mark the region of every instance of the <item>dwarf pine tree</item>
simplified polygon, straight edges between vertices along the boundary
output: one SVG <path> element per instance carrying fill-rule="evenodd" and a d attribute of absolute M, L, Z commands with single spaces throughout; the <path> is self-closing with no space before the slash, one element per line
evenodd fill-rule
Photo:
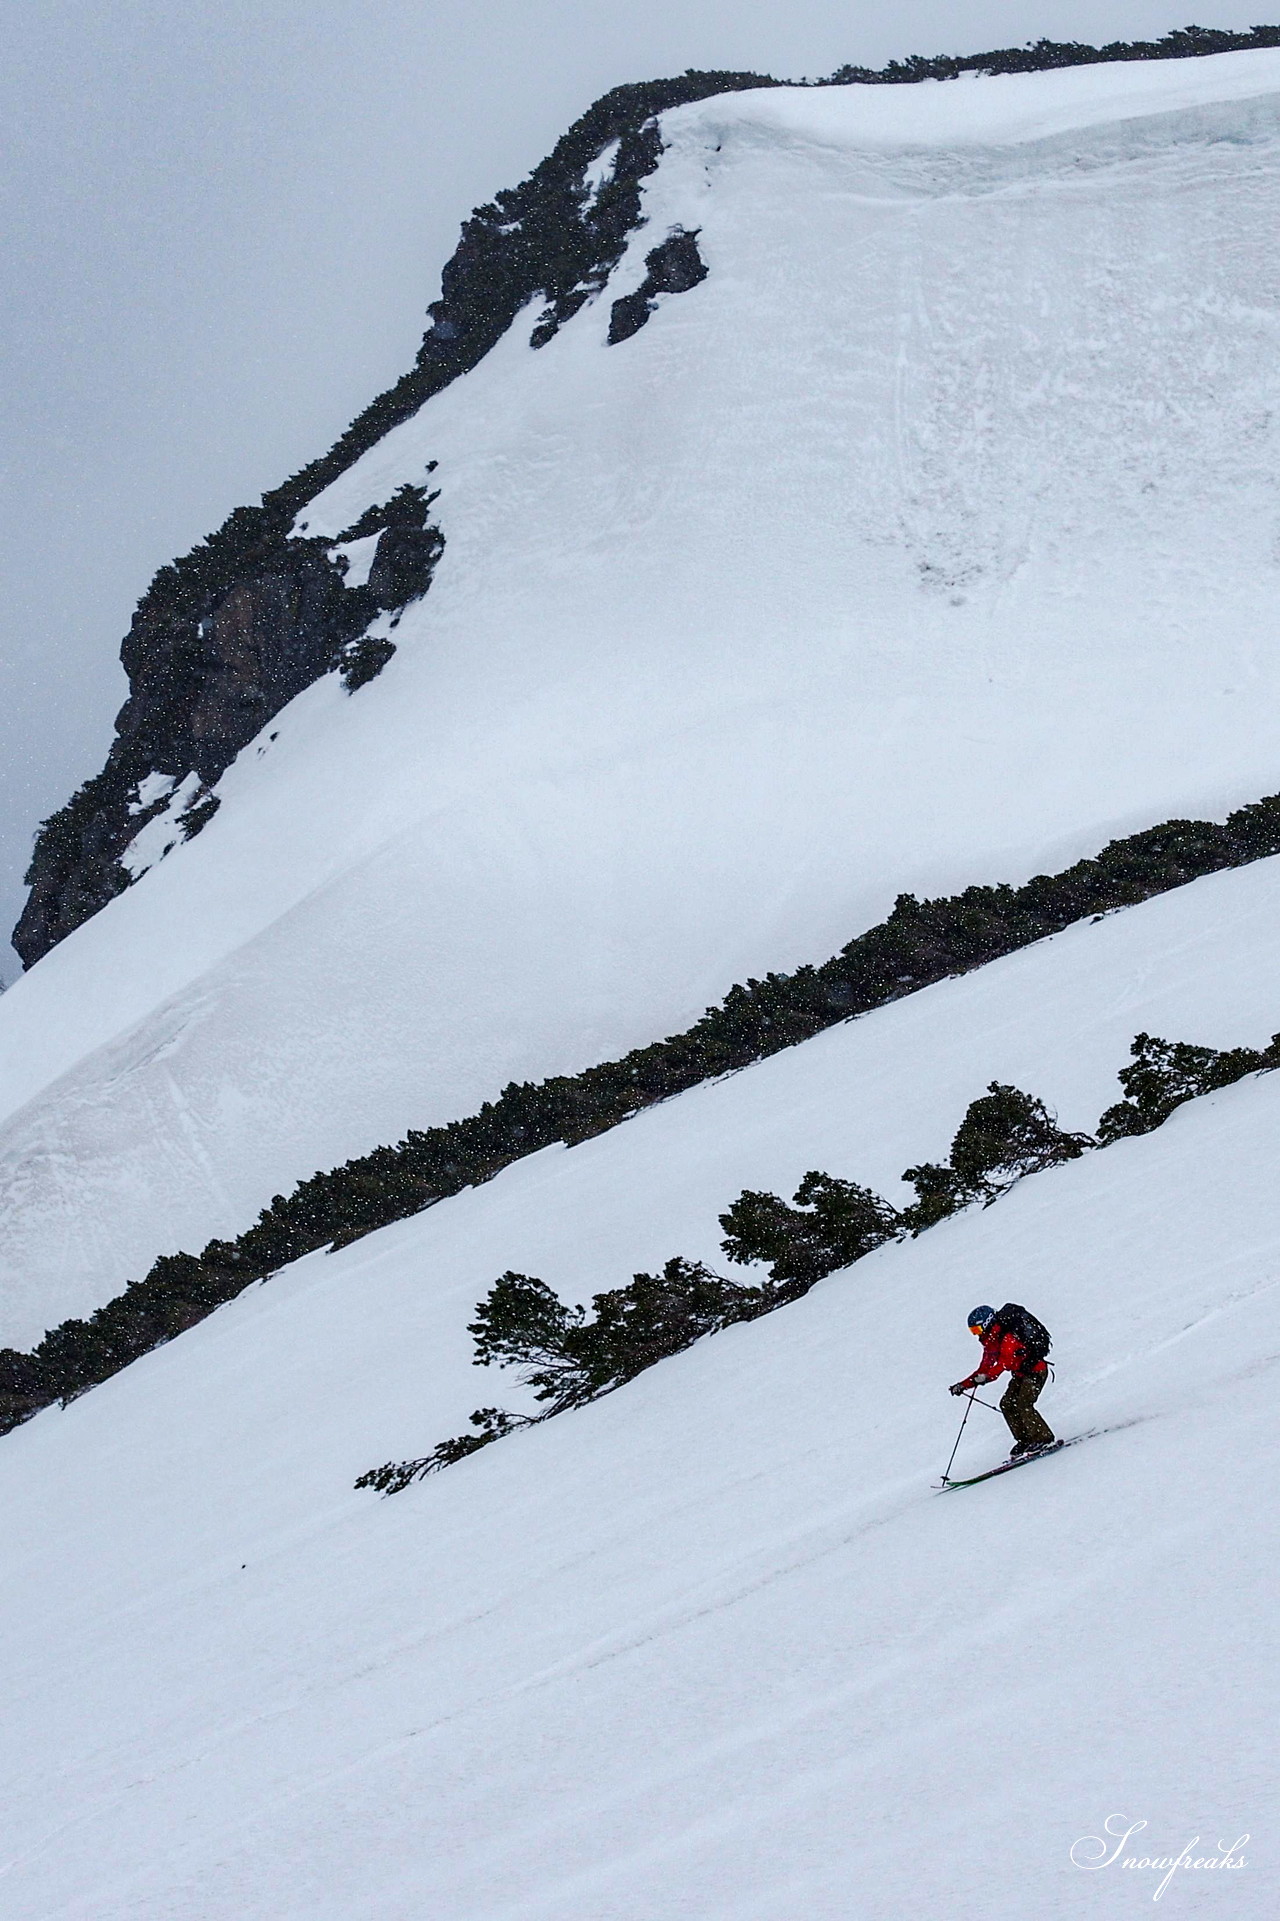
<path fill-rule="evenodd" d="M 853 1263 L 872 1249 L 902 1232 L 902 1217 L 892 1205 L 864 1186 L 813 1169 L 804 1176 L 791 1207 L 769 1192 L 745 1190 L 719 1219 L 726 1236 L 721 1245 L 729 1259 L 737 1263 L 759 1262 L 768 1265 L 777 1300 L 794 1299 L 826 1275 Z"/>
<path fill-rule="evenodd" d="M 1161 1125 L 1178 1106 L 1202 1094 L 1231 1085 L 1249 1074 L 1280 1067 L 1280 1033 L 1274 1036 L 1265 1051 L 1244 1047 L 1220 1051 L 1204 1045 L 1170 1042 L 1143 1033 L 1136 1036 L 1131 1046 L 1132 1061 L 1118 1073 L 1126 1098 L 1105 1111 L 1098 1124 L 1098 1140 L 1105 1145 L 1126 1137 L 1143 1134 Z"/>
<path fill-rule="evenodd" d="M 1097 1143 L 1088 1134 L 1064 1132 L 1041 1100 L 1009 1084 L 991 1082 L 985 1095 L 971 1103 L 952 1143 L 947 1165 L 927 1163 L 905 1170 L 903 1179 L 916 1187 L 918 1200 L 905 1217 L 915 1235 L 962 1207 L 980 1199 L 988 1204 L 1025 1175 L 1078 1157 Z"/>
<path fill-rule="evenodd" d="M 956 1175 L 971 1188 L 994 1196 L 1027 1174 L 1079 1157 L 1096 1143 L 1088 1134 L 1063 1132 L 1043 1102 L 1011 1085 L 991 1082 L 987 1094 L 971 1103 L 953 1141 L 949 1158 Z"/>
<path fill-rule="evenodd" d="M 476 1338 L 475 1364 L 520 1367 L 522 1382 L 555 1413 L 597 1397 L 707 1334 L 766 1310 L 764 1291 L 736 1283 L 678 1255 L 667 1261 L 659 1276 L 638 1272 L 627 1285 L 593 1296 L 590 1320 L 580 1307 L 567 1307 L 542 1280 L 512 1272 L 504 1274 L 477 1309 L 477 1319 L 468 1329 Z"/>
<path fill-rule="evenodd" d="M 680 1352 L 705 1335 L 768 1311 L 779 1302 L 772 1290 L 741 1285 L 716 1274 L 701 1264 L 677 1256 L 667 1261 L 659 1275 L 636 1273 L 628 1285 L 594 1296 L 589 1321 L 581 1307 L 567 1305 L 540 1279 L 508 1270 L 478 1306 L 469 1330 L 475 1338 L 475 1364 L 519 1367 L 521 1383 L 549 1406 L 539 1415 L 514 1414 L 498 1408 L 477 1409 L 470 1419 L 477 1432 L 442 1441 L 426 1456 L 369 1470 L 354 1485 L 393 1494 L 513 1431 L 585 1403 L 629 1381 L 655 1363 Z"/>
<path fill-rule="evenodd" d="M 582 1328 L 580 1342 L 586 1371 L 596 1393 L 622 1384 L 655 1363 L 679 1352 L 704 1336 L 760 1314 L 773 1304 L 762 1289 L 743 1285 L 716 1274 L 701 1263 L 676 1256 L 666 1262 L 659 1276 L 638 1272 L 627 1286 L 597 1295 L 592 1301 L 593 1319 Z"/>
<path fill-rule="evenodd" d="M 509 1270 L 500 1277 L 476 1310 L 476 1320 L 467 1327 L 475 1341 L 474 1365 L 522 1368 L 522 1382 L 533 1389 L 536 1400 L 550 1401 L 554 1412 L 591 1398 L 592 1386 L 578 1339 L 585 1318 L 581 1307 L 567 1305 L 540 1279 Z"/>
<path fill-rule="evenodd" d="M 489 1444 L 521 1427 L 534 1424 L 535 1417 L 519 1415 L 497 1408 L 483 1408 L 472 1413 L 470 1420 L 477 1433 L 458 1436 L 440 1443 L 427 1456 L 408 1461 L 387 1463 L 360 1476 L 354 1484 L 357 1489 L 370 1487 L 384 1494 L 402 1491 L 414 1481 L 456 1463 Z"/>
<path fill-rule="evenodd" d="M 912 1235 L 916 1236 L 938 1222 L 979 1198 L 979 1194 L 962 1179 L 951 1166 L 926 1162 L 905 1170 L 902 1178 L 906 1183 L 915 1187 L 917 1198 L 915 1203 L 905 1211 L 903 1218 Z"/>

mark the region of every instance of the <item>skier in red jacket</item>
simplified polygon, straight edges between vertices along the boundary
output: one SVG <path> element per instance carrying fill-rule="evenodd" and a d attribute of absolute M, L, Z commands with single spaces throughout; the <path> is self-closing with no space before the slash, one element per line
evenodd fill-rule
<path fill-rule="evenodd" d="M 969 1317 L 969 1330 L 984 1343 L 980 1365 L 972 1374 L 949 1388 L 953 1396 L 967 1393 L 1008 1373 L 1013 1377 L 999 1404 L 1015 1442 L 1009 1459 L 1018 1459 L 1054 1443 L 1056 1437 L 1034 1406 L 1049 1374 L 1045 1359 L 1032 1357 L 1018 1333 L 1002 1325 L 994 1308 L 984 1305 L 974 1308 Z"/>

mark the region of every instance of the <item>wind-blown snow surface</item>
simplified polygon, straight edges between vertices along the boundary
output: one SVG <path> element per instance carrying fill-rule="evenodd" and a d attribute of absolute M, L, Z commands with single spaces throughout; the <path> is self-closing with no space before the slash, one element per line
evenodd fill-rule
<path fill-rule="evenodd" d="M 1181 1109 L 1162 1130 L 1025 1181 L 1005 1200 L 875 1254 L 768 1319 L 709 1339 L 592 1407 L 508 1440 L 388 1503 L 350 1489 L 357 1471 L 457 1431 L 475 1402 L 513 1398 L 468 1365 L 467 1310 L 501 1266 L 528 1266 L 569 1291 L 588 1292 L 665 1253 L 711 1251 L 715 1214 L 746 1177 L 781 1188 L 813 1160 L 868 1176 L 941 1148 L 972 1083 L 953 1086 L 968 1038 L 1004 1011 L 1004 1061 L 1064 1107 L 1098 1097 L 1099 1020 L 1086 992 L 1090 951 L 1105 953 L 1119 997 L 1144 964 L 1123 942 L 1144 921 L 1185 952 L 1184 902 L 1221 919 L 1244 875 L 1217 878 L 918 995 L 584 1144 L 531 1157 L 485 1185 L 332 1256 L 311 1256 L 61 1412 L 49 1410 L 0 1443 L 5 1547 L 0 1897 L 11 1921 L 666 1921 L 900 1921 L 905 1914 L 1053 1921 L 1141 1912 L 1161 1876 L 1072 1866 L 1070 1848 L 1115 1815 L 1147 1824 L 1127 1853 L 1204 1856 L 1248 1833 L 1241 1869 L 1180 1873 L 1168 1912 L 1258 1918 L 1277 1909 L 1267 1823 L 1274 1796 L 1275 1381 L 1280 1355 L 1280 1075 L 1263 1076 Z M 1041 1404 L 1058 1431 L 1114 1430 L 1004 1480 L 954 1494 L 933 1494 L 960 1416 L 944 1387 L 974 1363 L 966 1310 L 1014 1296 L 1053 1327 L 1059 1376 Z M 858 1047 L 870 1102 L 839 1160 L 830 1106 Z M 975 1409 L 956 1471 L 993 1465 L 1008 1444 L 1001 1424 Z M 1228 1006 L 1188 974 L 1180 1010 L 1200 1030 Z M 1033 1032 L 1032 1007 L 1048 995 L 1059 1021 Z"/>
<path fill-rule="evenodd" d="M 665 155 L 644 196 L 648 218 L 603 296 L 535 353 L 526 314 L 482 364 L 393 433 L 299 517 L 310 532 L 336 532 L 435 458 L 446 549 L 431 592 L 396 628 L 396 659 L 352 699 L 333 676 L 302 694 L 221 780 L 218 817 L 53 953 L 0 1004 L 0 1212 L 4 1292 L 24 1333 L 98 1302 L 162 1251 L 241 1229 L 275 1190 L 380 1140 L 467 1112 L 510 1080 L 577 1068 L 684 1024 L 739 977 L 820 957 L 885 912 L 895 894 L 1028 875 L 1172 813 L 1213 812 L 1275 789 L 1280 761 L 1276 353 L 1280 316 L 1280 53 L 939 84 L 727 96 L 664 116 Z M 610 300 L 640 284 L 644 253 L 676 222 L 695 229 L 710 276 L 619 347 L 604 346 Z"/>

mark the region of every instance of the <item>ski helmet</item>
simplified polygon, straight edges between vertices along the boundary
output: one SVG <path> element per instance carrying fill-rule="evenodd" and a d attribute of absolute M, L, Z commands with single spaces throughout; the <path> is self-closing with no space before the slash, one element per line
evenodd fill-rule
<path fill-rule="evenodd" d="M 987 1305 L 979 1305 L 972 1310 L 968 1317 L 968 1326 L 972 1329 L 980 1329 L 985 1333 L 996 1319 L 995 1309 Z"/>

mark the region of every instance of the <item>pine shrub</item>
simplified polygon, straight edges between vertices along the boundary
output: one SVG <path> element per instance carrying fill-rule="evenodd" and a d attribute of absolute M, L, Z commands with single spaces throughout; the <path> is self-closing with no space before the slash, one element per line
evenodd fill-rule
<path fill-rule="evenodd" d="M 462 1459 L 505 1434 L 598 1398 L 708 1334 L 756 1316 L 779 1304 L 771 1290 L 741 1286 L 679 1256 L 667 1261 L 659 1276 L 638 1272 L 628 1285 L 594 1296 L 589 1320 L 581 1307 L 566 1305 L 541 1279 L 508 1270 L 476 1309 L 476 1320 L 468 1327 L 475 1340 L 475 1365 L 519 1368 L 519 1379 L 547 1409 L 539 1416 L 518 1415 L 494 1408 L 478 1409 L 470 1419 L 479 1432 L 443 1441 L 426 1456 L 368 1471 L 354 1484 L 389 1494 Z M 3 1359 L 0 1355 L 0 1393 L 3 1388 Z"/>
<path fill-rule="evenodd" d="M 469 1418 L 477 1433 L 458 1436 L 440 1443 L 426 1457 L 397 1463 L 387 1463 L 360 1476 L 354 1484 L 357 1489 L 372 1488 L 384 1495 L 402 1491 L 416 1480 L 455 1464 L 475 1452 L 521 1427 L 533 1424 L 533 1418 L 510 1413 L 497 1407 L 475 1410 Z"/>
<path fill-rule="evenodd" d="M 868 1188 L 815 1170 L 806 1173 L 789 1207 L 772 1193 L 745 1190 L 719 1219 L 726 1236 L 721 1245 L 729 1260 L 742 1264 L 757 1262 L 768 1266 L 779 1297 L 796 1298 L 824 1276 L 852 1264 L 870 1250 L 903 1232 L 903 1218 L 897 1209 Z"/>
<path fill-rule="evenodd" d="M 926 1162 L 904 1170 L 903 1180 L 916 1189 L 917 1200 L 905 1211 L 904 1220 L 912 1235 L 916 1236 L 979 1198 L 978 1193 L 963 1180 L 951 1166 Z"/>
<path fill-rule="evenodd" d="M 476 1321 L 468 1327 L 475 1340 L 475 1364 L 521 1368 L 521 1381 L 555 1413 L 591 1400 L 707 1334 L 764 1311 L 764 1293 L 714 1274 L 703 1265 L 677 1256 L 668 1260 L 659 1276 L 638 1272 L 628 1285 L 595 1295 L 589 1320 L 582 1307 L 568 1306 L 541 1280 L 508 1270 L 477 1309 Z"/>
<path fill-rule="evenodd" d="M 1041 1100 L 1005 1083 L 991 1082 L 985 1095 L 971 1103 L 952 1142 L 948 1166 L 926 1163 L 906 1170 L 902 1178 L 917 1189 L 917 1201 L 906 1218 L 916 1234 L 962 1207 L 980 1199 L 988 1204 L 1026 1175 L 1078 1157 L 1097 1143 L 1088 1134 L 1063 1132 Z"/>
<path fill-rule="evenodd" d="M 1280 1067 L 1280 1033 L 1274 1036 L 1265 1051 L 1243 1047 L 1222 1051 L 1198 1044 L 1169 1042 L 1143 1033 L 1136 1036 L 1131 1046 L 1132 1062 L 1118 1073 L 1127 1098 L 1103 1112 L 1098 1125 L 1098 1140 L 1105 1145 L 1130 1136 L 1146 1133 L 1161 1125 L 1178 1106 L 1202 1094 L 1231 1085 L 1250 1074 Z"/>
<path fill-rule="evenodd" d="M 476 1366 L 520 1367 L 522 1382 L 533 1390 L 536 1400 L 550 1401 L 555 1412 L 590 1398 L 590 1387 L 578 1338 L 585 1318 L 582 1307 L 566 1305 L 542 1280 L 509 1270 L 500 1277 L 476 1310 L 476 1320 L 467 1328 L 474 1338 Z"/>
<path fill-rule="evenodd" d="M 1028 1174 L 1078 1157 L 1095 1144 L 1089 1134 L 1063 1132 L 1042 1101 L 1008 1084 L 991 1082 L 986 1095 L 971 1103 L 953 1140 L 949 1160 L 959 1179 L 976 1191 L 994 1196 Z"/>
<path fill-rule="evenodd" d="M 638 1272 L 627 1286 L 596 1295 L 592 1302 L 593 1319 L 582 1326 L 575 1341 L 583 1357 L 584 1375 L 593 1396 L 621 1385 L 649 1367 L 685 1349 L 704 1336 L 759 1315 L 776 1303 L 763 1289 L 743 1285 L 716 1274 L 702 1264 L 678 1256 L 668 1260 L 658 1276 Z"/>

